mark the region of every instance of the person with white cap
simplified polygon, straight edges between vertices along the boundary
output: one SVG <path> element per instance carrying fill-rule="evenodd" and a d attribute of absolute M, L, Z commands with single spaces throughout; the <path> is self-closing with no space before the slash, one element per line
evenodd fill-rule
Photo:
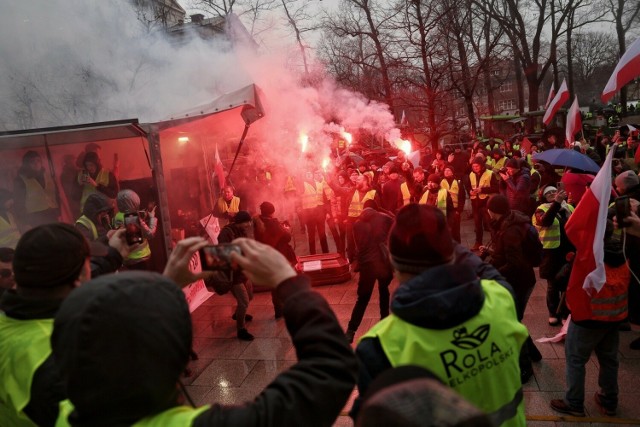
<path fill-rule="evenodd" d="M 561 323 L 559 315 L 561 290 L 556 277 L 559 272 L 566 263 L 567 253 L 576 250 L 567 237 L 565 231 L 565 224 L 574 210 L 573 206 L 566 202 L 567 196 L 565 191 L 552 186 L 546 186 L 543 191 L 544 202 L 536 210 L 532 218 L 532 223 L 538 231 L 540 240 L 543 246 L 543 257 L 539 271 L 540 277 L 547 280 L 546 302 L 549 315 L 549 325 L 556 326 Z"/>

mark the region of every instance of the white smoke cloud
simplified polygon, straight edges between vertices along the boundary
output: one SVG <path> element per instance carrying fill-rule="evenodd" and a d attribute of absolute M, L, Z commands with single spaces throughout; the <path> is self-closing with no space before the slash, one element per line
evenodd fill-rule
<path fill-rule="evenodd" d="M 341 127 L 353 133 L 365 131 L 393 142 L 400 136 L 387 105 L 369 101 L 359 94 L 339 88 L 322 70 L 322 66 L 310 58 L 314 85 L 303 84 L 299 67 L 291 66 L 291 57 L 298 47 L 257 53 L 252 49 L 232 48 L 229 42 L 194 39 L 185 45 L 172 44 L 161 31 L 150 32 L 137 20 L 135 12 L 126 0 L 95 1 L 79 0 L 32 0 L 26 1 L 0 0 L 0 130 L 55 126 L 138 117 L 142 123 L 161 119 L 210 101 L 221 94 L 255 82 L 263 91 L 266 116 L 253 125 L 248 140 L 264 162 L 298 164 L 301 156 L 298 138 L 301 132 L 309 135 L 310 162 L 317 164 L 328 154 L 333 132 Z M 269 39 L 263 34 L 261 40 Z"/>

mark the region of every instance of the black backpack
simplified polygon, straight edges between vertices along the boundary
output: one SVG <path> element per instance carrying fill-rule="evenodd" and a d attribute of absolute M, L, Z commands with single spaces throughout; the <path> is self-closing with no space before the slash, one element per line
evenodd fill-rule
<path fill-rule="evenodd" d="M 542 261 L 543 255 L 543 246 L 540 240 L 538 230 L 531 224 L 525 224 L 525 237 L 523 243 L 523 255 L 532 267 L 539 267 Z"/>

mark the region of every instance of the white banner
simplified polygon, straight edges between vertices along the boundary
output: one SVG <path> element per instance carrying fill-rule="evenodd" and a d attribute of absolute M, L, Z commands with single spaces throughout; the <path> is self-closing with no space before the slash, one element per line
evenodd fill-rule
<path fill-rule="evenodd" d="M 202 279 L 201 279 L 183 288 L 187 302 L 188 302 L 190 312 L 192 313 L 205 301 L 215 293 L 213 293 L 208 291 Z M 194 273 L 202 272 L 199 253 L 196 252 L 192 257 L 189 266 L 190 271 Z"/>

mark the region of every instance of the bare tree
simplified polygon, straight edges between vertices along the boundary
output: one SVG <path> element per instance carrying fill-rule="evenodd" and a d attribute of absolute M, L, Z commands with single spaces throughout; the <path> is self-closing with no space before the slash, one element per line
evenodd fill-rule
<path fill-rule="evenodd" d="M 304 67 L 305 76 L 309 77 L 309 70 L 306 50 L 307 48 L 303 38 L 303 34 L 317 29 L 319 25 L 311 25 L 312 18 L 308 12 L 308 8 L 307 5 L 296 0 L 280 0 L 284 12 L 288 23 L 291 27 L 294 33 L 301 55 Z"/>

